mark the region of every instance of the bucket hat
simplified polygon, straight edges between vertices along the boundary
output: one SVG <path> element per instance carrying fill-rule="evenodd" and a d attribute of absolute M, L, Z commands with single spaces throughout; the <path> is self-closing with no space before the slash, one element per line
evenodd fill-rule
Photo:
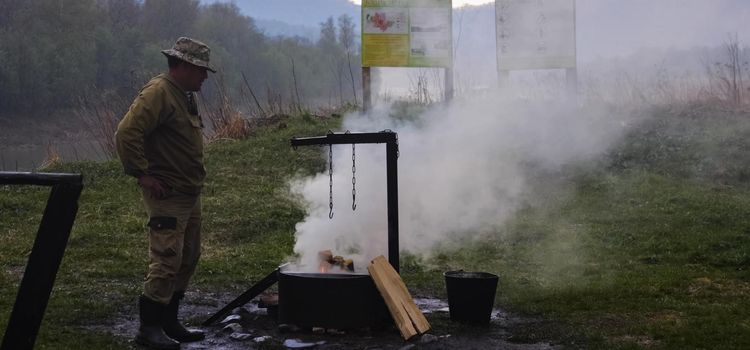
<path fill-rule="evenodd" d="M 210 48 L 204 43 L 194 39 L 186 37 L 180 37 L 171 49 L 164 50 L 160 51 L 165 55 L 174 57 L 194 65 L 205 68 L 214 73 L 217 71 L 209 65 Z"/>

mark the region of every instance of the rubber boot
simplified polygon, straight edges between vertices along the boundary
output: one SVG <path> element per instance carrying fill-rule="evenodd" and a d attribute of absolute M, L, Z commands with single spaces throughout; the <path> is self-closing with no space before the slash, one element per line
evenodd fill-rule
<path fill-rule="evenodd" d="M 151 300 L 141 294 L 139 299 L 140 325 L 134 342 L 152 349 L 169 350 L 176 349 L 180 349 L 180 344 L 167 336 L 163 329 L 163 321 L 167 306 Z"/>
<path fill-rule="evenodd" d="M 205 334 L 203 331 L 191 329 L 187 329 L 179 322 L 178 317 L 179 304 L 184 297 L 184 292 L 179 291 L 174 293 L 168 306 L 167 307 L 164 320 L 164 330 L 167 336 L 182 343 L 199 341 L 205 339 Z"/>

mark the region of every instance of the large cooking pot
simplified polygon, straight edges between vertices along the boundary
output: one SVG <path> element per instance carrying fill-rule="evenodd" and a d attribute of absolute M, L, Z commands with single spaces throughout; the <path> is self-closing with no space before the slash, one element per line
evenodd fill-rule
<path fill-rule="evenodd" d="M 294 324 L 301 327 L 318 327 L 340 329 L 347 329 L 360 328 L 381 325 L 390 320 L 388 312 L 383 299 L 376 288 L 369 274 L 334 274 L 293 272 L 279 271 L 278 290 L 279 295 L 278 314 L 280 323 Z"/>

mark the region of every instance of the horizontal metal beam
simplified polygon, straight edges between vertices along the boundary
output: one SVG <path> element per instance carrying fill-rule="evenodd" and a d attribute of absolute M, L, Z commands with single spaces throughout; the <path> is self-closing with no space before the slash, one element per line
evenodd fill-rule
<path fill-rule="evenodd" d="M 321 145 L 344 144 L 364 144 L 368 143 L 372 144 L 377 143 L 395 143 L 397 139 L 396 133 L 389 131 L 382 131 L 384 132 L 370 133 L 348 133 L 328 134 L 324 136 L 300 138 L 291 138 L 291 144 L 293 147 L 302 146 Z"/>
<path fill-rule="evenodd" d="M 83 180 L 82 175 L 78 174 L 54 173 L 43 173 L 21 172 L 0 172 L 0 185 L 6 184 L 11 185 L 31 185 L 52 186 L 60 184 L 81 184 Z"/>

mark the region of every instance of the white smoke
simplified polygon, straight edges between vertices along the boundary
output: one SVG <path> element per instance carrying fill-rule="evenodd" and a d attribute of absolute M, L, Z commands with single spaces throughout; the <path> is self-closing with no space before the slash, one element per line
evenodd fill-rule
<path fill-rule="evenodd" d="M 588 101 L 585 108 L 549 99 L 564 96 L 564 71 L 513 72 L 510 76 L 513 91 L 487 91 L 497 85 L 495 50 L 495 12 L 493 6 L 454 11 L 454 76 L 456 93 L 465 97 L 448 105 L 435 107 L 408 121 L 390 115 L 395 109 L 383 105 L 368 115 L 352 114 L 347 116 L 341 131 L 372 132 L 389 129 L 398 133 L 400 142 L 399 187 L 400 246 L 402 250 L 427 256 L 440 244 L 469 240 L 487 232 L 495 232 L 522 206 L 539 198 L 529 198 L 536 184 L 531 178 L 535 171 L 552 171 L 597 157 L 618 141 L 632 116 L 626 112 L 617 112 L 590 104 L 604 102 L 622 105 L 674 102 L 680 98 L 658 94 L 693 96 L 693 77 L 682 78 L 684 70 L 703 70 L 696 50 L 676 51 L 704 45 L 720 45 L 730 33 L 739 33 L 740 41 L 747 32 L 742 25 L 750 12 L 741 0 L 704 1 L 700 0 L 629 1 L 611 0 L 578 0 L 576 10 L 578 73 L 582 100 Z M 333 185 L 334 218 L 328 219 L 329 178 L 327 173 L 295 181 L 294 189 L 308 201 L 308 217 L 298 225 L 295 249 L 303 264 L 316 268 L 318 251 L 327 250 L 354 259 L 359 270 L 374 256 L 387 254 L 386 173 L 384 145 L 356 145 L 357 210 L 352 212 L 351 178 L 352 154 L 351 145 L 337 145 L 333 151 L 334 174 Z M 373 89 L 383 103 L 398 94 L 422 101 L 438 101 L 442 93 L 442 70 L 373 69 Z M 419 95 L 428 89 L 431 94 Z"/>
<path fill-rule="evenodd" d="M 538 169 L 552 170 L 599 155 L 615 142 L 623 129 L 622 119 L 601 108 L 581 108 L 565 103 L 549 101 L 503 100 L 493 95 L 456 101 L 448 106 L 434 107 L 410 122 L 397 121 L 388 115 L 389 109 L 384 107 L 367 115 L 353 114 L 346 116 L 343 129 L 355 132 L 372 132 L 388 129 L 398 132 L 400 152 L 398 162 L 400 238 L 400 250 L 427 256 L 438 244 L 471 238 L 500 226 L 518 209 L 529 190 L 526 171 L 531 163 Z M 297 241 L 294 249 L 305 266 L 317 266 L 317 252 L 329 249 L 354 260 L 359 269 L 378 254 L 387 255 L 387 223 L 385 145 L 356 145 L 356 211 L 352 211 L 352 150 L 350 145 L 334 145 L 333 154 L 334 173 L 333 180 L 334 218 L 329 220 L 329 177 L 327 172 L 311 178 L 297 180 L 294 187 L 309 203 L 309 216 L 297 226 Z"/>

